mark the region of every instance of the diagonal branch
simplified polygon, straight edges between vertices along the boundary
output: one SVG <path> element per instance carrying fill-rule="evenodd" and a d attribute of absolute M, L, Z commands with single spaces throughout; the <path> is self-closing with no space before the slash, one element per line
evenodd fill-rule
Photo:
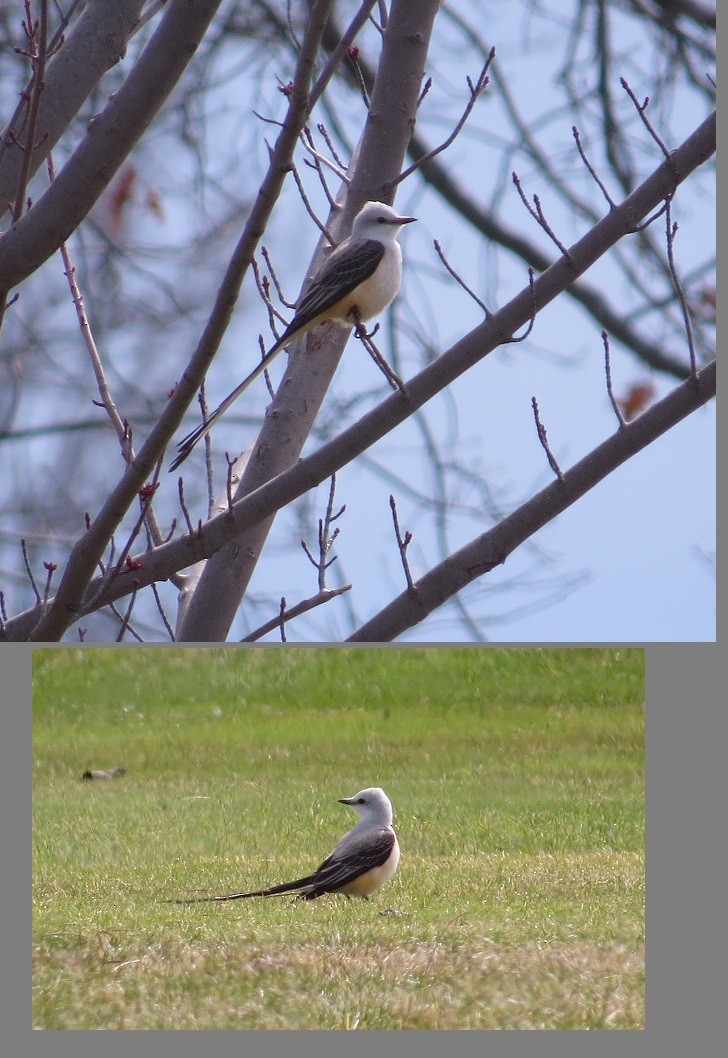
<path fill-rule="evenodd" d="M 450 556 L 415 583 L 416 595 L 407 589 L 350 637 L 350 642 L 388 642 L 420 622 L 469 584 L 501 565 L 523 543 L 588 492 L 613 471 L 708 400 L 715 391 L 715 362 L 699 373 L 697 380 L 690 378 L 642 415 L 619 430 L 575 465 L 488 531 Z"/>
<path fill-rule="evenodd" d="M 143 0 L 116 0 L 114 4 L 87 3 L 67 35 L 62 38 L 57 34 L 50 42 L 49 51 L 53 53 L 43 77 L 44 85 L 38 109 L 37 125 L 43 135 L 43 143 L 34 151 L 29 173 L 31 178 L 68 127 L 89 95 L 98 85 L 105 73 L 119 62 L 136 27 Z M 22 159 L 12 142 L 13 136 L 23 138 L 27 120 L 28 102 L 23 97 L 0 139 L 0 204 L 12 200 L 16 188 Z"/>
<path fill-rule="evenodd" d="M 131 72 L 99 116 L 93 119 L 84 138 L 53 183 L 22 219 L 0 238 L 0 288 L 9 290 L 36 271 L 71 235 L 88 213 L 174 88 L 193 56 L 221 0 L 199 0 L 194 5 L 182 0 L 172 0 L 160 24 Z"/>

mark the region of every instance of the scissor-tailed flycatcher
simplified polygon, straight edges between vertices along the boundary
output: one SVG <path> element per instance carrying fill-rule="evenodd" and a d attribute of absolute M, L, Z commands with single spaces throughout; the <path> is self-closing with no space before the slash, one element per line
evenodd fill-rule
<path fill-rule="evenodd" d="M 353 221 L 351 235 L 334 250 L 302 298 L 293 319 L 279 339 L 251 373 L 231 392 L 209 418 L 182 440 L 178 446 L 178 453 L 169 470 L 174 471 L 188 456 L 196 444 L 242 393 L 268 366 L 276 355 L 294 339 L 321 323 L 331 320 L 350 327 L 366 321 L 379 314 L 394 299 L 400 287 L 402 271 L 402 253 L 396 238 L 402 225 L 413 222 L 417 218 L 400 216 L 390 207 L 380 202 L 367 202 Z"/>
<path fill-rule="evenodd" d="M 361 817 L 356 826 L 343 836 L 333 851 L 313 873 L 295 881 L 275 885 L 265 889 L 218 896 L 170 901 L 183 904 L 198 902 L 230 900 L 262 896 L 271 896 L 294 892 L 301 898 L 311 900 L 328 893 L 339 893 L 366 898 L 389 880 L 396 870 L 400 855 L 399 845 L 392 825 L 392 805 L 382 788 L 367 788 L 350 798 L 339 799 L 341 803 L 351 806 Z"/>

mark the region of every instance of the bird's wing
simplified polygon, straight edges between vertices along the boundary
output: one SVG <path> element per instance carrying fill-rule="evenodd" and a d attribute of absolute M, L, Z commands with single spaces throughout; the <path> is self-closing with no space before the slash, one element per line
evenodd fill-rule
<path fill-rule="evenodd" d="M 335 252 L 324 266 L 302 298 L 289 330 L 299 331 L 314 319 L 334 306 L 374 273 L 385 253 L 385 245 L 378 240 L 373 239 L 358 243 L 344 251 L 339 255 Z"/>
<path fill-rule="evenodd" d="M 358 839 L 347 844 L 344 851 L 335 850 L 320 866 L 309 880 L 310 896 L 319 896 L 327 892 L 335 892 L 363 875 L 387 862 L 392 852 L 396 839 L 393 831 L 387 827 L 366 832 Z"/>

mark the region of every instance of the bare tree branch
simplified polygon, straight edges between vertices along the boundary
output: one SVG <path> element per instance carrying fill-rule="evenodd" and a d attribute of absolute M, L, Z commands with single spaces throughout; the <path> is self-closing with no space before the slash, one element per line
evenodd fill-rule
<path fill-rule="evenodd" d="M 541 528 L 574 503 L 614 470 L 713 396 L 715 381 L 715 363 L 699 372 L 698 381 L 688 380 L 633 422 L 628 424 L 557 479 L 493 528 L 468 544 L 415 582 L 416 599 L 408 590 L 401 594 L 350 637 L 349 642 L 389 642 L 416 624 L 466 586 L 504 563 L 513 551 Z"/>
<path fill-rule="evenodd" d="M 175 86 L 190 61 L 221 1 L 199 0 L 194 6 L 183 0 L 171 0 L 160 25 L 129 75 L 98 117 L 91 122 L 86 135 L 53 183 L 24 217 L 0 238 L 0 288 L 8 291 L 30 275 L 65 242 L 87 214 Z"/>
<path fill-rule="evenodd" d="M 92 91 L 96 88 L 105 73 L 119 62 L 137 23 L 143 0 L 117 0 L 113 4 L 101 2 L 87 3 L 58 48 L 59 40 L 51 41 L 51 48 L 57 48 L 44 75 L 44 87 L 38 110 L 37 126 L 44 138 L 34 151 L 28 175 L 32 176 L 44 161 Z M 0 205 L 14 200 L 22 159 L 10 136 L 11 131 L 18 138 L 23 138 L 27 114 L 28 100 L 23 98 L 0 139 Z"/>

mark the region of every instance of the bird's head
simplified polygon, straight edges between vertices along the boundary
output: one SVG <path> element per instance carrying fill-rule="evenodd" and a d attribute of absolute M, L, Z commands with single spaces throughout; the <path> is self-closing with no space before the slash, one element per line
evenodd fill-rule
<path fill-rule="evenodd" d="M 361 816 L 362 820 L 377 822 L 384 826 L 390 826 L 392 821 L 392 806 L 390 800 L 381 788 L 365 788 L 352 797 L 340 799 L 340 803 L 350 806 Z"/>
<path fill-rule="evenodd" d="M 389 238 L 395 236 L 403 225 L 414 222 L 417 218 L 399 215 L 392 207 L 380 202 L 369 201 L 362 208 L 353 221 L 352 230 L 352 235 L 357 238 Z"/>

